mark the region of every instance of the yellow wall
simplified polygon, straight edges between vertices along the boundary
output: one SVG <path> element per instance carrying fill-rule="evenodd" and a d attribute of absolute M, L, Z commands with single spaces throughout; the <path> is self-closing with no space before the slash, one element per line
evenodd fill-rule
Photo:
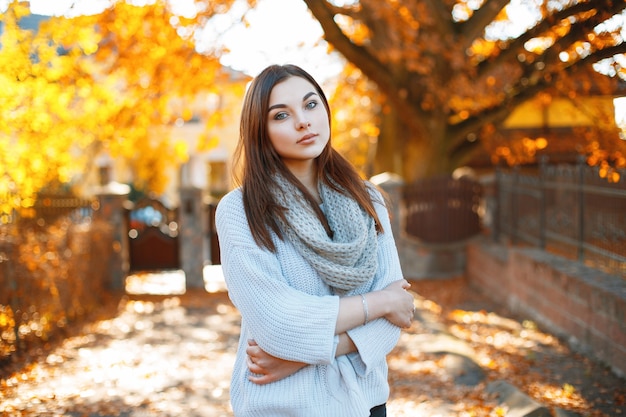
<path fill-rule="evenodd" d="M 554 98 L 547 104 L 543 104 L 538 100 L 530 100 L 517 107 L 511 114 L 505 122 L 503 127 L 512 129 L 521 128 L 556 127 L 588 126 L 598 124 L 598 120 L 605 120 L 607 114 L 614 115 L 614 110 L 613 97 L 605 96 L 596 96 L 592 97 L 578 98 L 574 101 L 564 98 Z"/>

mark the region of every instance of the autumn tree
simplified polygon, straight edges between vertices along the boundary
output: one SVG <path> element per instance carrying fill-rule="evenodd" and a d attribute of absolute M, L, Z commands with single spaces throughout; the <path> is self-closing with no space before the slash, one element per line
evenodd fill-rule
<path fill-rule="evenodd" d="M 331 94 L 328 100 L 332 110 L 332 128 L 333 146 L 341 153 L 350 160 L 353 165 L 359 170 L 362 176 L 369 177 L 376 174 L 374 165 L 378 140 L 380 133 L 381 118 L 379 116 L 382 103 L 382 98 L 373 82 L 366 78 L 359 69 L 348 63 L 344 67 L 342 72 L 330 87 Z"/>
<path fill-rule="evenodd" d="M 342 2 L 318 0 L 304 0 L 324 31 L 326 40 L 369 79 L 374 82 L 385 97 L 385 120 L 378 146 L 377 169 L 398 172 L 409 180 L 449 172 L 471 160 L 484 140 L 500 126 L 514 108 L 541 93 L 551 96 L 560 93 L 572 98 L 587 92 L 590 77 L 599 81 L 593 84 L 605 94 L 616 92 L 618 76 L 625 77 L 623 65 L 626 46 L 622 39 L 625 2 L 620 0 L 558 1 L 537 0 L 526 2 L 504 0 L 462 1 L 450 0 L 358 0 Z M 618 147 L 603 150 L 605 159 L 625 163 Z M 597 63 L 602 63 L 608 76 L 597 77 Z M 525 26 L 517 14 L 527 13 Z M 589 146 L 599 148 L 597 141 Z"/>
<path fill-rule="evenodd" d="M 196 32 L 213 16 L 227 12 L 234 0 L 215 1 L 200 8 L 192 19 L 173 14 L 165 0 L 160 0 L 141 7 L 118 1 L 99 14 L 73 17 L 52 17 L 40 24 L 37 31 L 23 30 L 19 21 L 30 14 L 27 4 L 13 1 L 3 15 L 0 60 L 0 170 L 0 215 L 16 207 L 29 208 L 41 189 L 80 184 L 98 154 L 107 153 L 113 158 L 125 160 L 133 170 L 137 188 L 159 193 L 167 181 L 165 167 L 178 165 L 185 160 L 188 151 L 182 143 L 171 139 L 170 128 L 175 120 L 188 120 L 195 114 L 191 106 L 199 94 L 217 92 L 232 85 L 228 82 L 230 75 L 219 63 L 219 48 L 199 54 L 196 49 Z M 207 117 L 210 123 L 220 121 L 215 117 Z"/>

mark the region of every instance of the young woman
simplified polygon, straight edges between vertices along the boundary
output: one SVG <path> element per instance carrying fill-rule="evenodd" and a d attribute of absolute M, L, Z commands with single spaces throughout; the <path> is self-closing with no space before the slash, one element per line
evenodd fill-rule
<path fill-rule="evenodd" d="M 317 82 L 301 68 L 289 65 L 265 68 L 252 82 L 244 99 L 236 159 L 241 165 L 241 186 L 223 197 L 217 208 L 216 220 L 224 273 L 230 298 L 242 315 L 240 340 L 231 383 L 231 403 L 236 416 L 368 417 L 386 415 L 385 404 L 389 395 L 386 357 L 397 343 L 401 327 L 409 327 L 414 315 L 413 297 L 406 290 L 410 285 L 403 278 L 386 208 L 381 195 L 373 185 L 361 179 L 353 167 L 330 146 L 330 111 L 326 97 Z"/>

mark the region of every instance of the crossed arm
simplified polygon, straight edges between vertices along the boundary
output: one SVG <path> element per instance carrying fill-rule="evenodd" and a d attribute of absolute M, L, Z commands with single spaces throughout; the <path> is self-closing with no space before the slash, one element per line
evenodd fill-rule
<path fill-rule="evenodd" d="M 413 296 L 406 291 L 411 285 L 403 279 L 392 283 L 382 290 L 374 291 L 364 294 L 367 306 L 368 320 L 384 318 L 400 328 L 410 327 L 414 314 Z M 254 340 L 249 340 L 246 352 L 248 368 L 252 373 L 249 378 L 251 382 L 262 385 L 280 380 L 296 372 L 309 364 L 299 362 L 289 361 L 275 357 L 263 351 Z M 339 311 L 336 322 L 335 333 L 339 340 L 336 350 L 335 356 L 339 356 L 354 352 L 358 350 L 347 332 L 352 329 L 361 325 L 365 322 L 365 311 L 361 295 L 342 297 L 339 303 Z"/>

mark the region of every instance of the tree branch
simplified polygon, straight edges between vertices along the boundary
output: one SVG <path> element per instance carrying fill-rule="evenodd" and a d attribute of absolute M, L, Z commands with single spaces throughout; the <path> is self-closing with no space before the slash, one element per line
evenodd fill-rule
<path fill-rule="evenodd" d="M 343 56 L 357 67 L 378 86 L 379 90 L 393 103 L 400 113 L 404 114 L 404 119 L 412 122 L 416 126 L 421 126 L 417 120 L 420 114 L 420 109 L 414 105 L 406 93 L 401 93 L 405 88 L 404 83 L 398 79 L 389 64 L 383 64 L 377 57 L 373 55 L 365 48 L 355 44 L 346 36 L 334 20 L 335 13 L 341 10 L 331 5 L 325 0 L 304 0 L 307 5 L 324 30 L 326 40 L 334 46 Z"/>
<path fill-rule="evenodd" d="M 493 22 L 496 17 L 501 11 L 511 0 L 487 0 L 483 6 L 476 10 L 470 18 L 465 22 L 460 24 L 461 33 L 464 40 L 464 44 L 461 49 L 465 50 L 470 47 L 475 39 L 483 35 L 486 27 Z"/>
<path fill-rule="evenodd" d="M 594 21 L 600 22 L 606 20 L 607 13 L 612 15 L 621 13 L 626 7 L 626 2 L 609 0 L 589 0 L 591 1 L 577 4 L 559 11 L 548 17 L 542 20 L 535 26 L 514 40 L 495 57 L 482 62 L 479 67 L 479 72 L 484 74 L 490 70 L 490 68 L 497 67 L 512 59 L 517 60 L 517 56 L 522 52 L 526 52 L 524 46 L 529 40 L 539 36 L 552 27 L 555 23 L 572 16 L 592 10 L 601 10 L 603 13 L 598 13 L 591 17 Z"/>
<path fill-rule="evenodd" d="M 498 124 L 504 121 L 511 112 L 511 108 L 515 106 L 515 102 L 521 102 L 528 98 L 524 95 L 515 100 L 512 100 L 510 104 L 497 106 L 493 107 L 465 120 L 462 122 L 449 127 L 450 140 L 447 149 L 449 155 L 454 154 L 456 150 L 464 144 L 468 135 L 473 133 L 476 134 L 482 126 L 489 123 Z"/>
<path fill-rule="evenodd" d="M 449 159 L 451 162 L 452 166 L 460 167 L 469 163 L 474 155 L 478 154 L 482 146 L 480 141 L 477 140 L 472 142 L 466 141 L 463 142 L 448 155 Z"/>
<path fill-rule="evenodd" d="M 425 3 L 431 12 L 431 18 L 435 19 L 435 24 L 433 25 L 441 35 L 446 34 L 454 33 L 454 25 L 451 19 L 451 11 L 445 6 L 445 2 L 438 0 L 425 0 Z"/>
<path fill-rule="evenodd" d="M 383 92 L 387 89 L 395 91 L 396 87 L 393 79 L 387 71 L 385 66 L 381 64 L 377 58 L 368 52 L 365 48 L 355 44 L 346 36 L 334 20 L 335 15 L 339 10 L 324 0 L 304 0 L 310 10 L 321 25 L 325 35 L 325 39 L 331 44 L 351 62 L 356 66 L 378 85 Z"/>
<path fill-rule="evenodd" d="M 542 77 L 537 78 L 533 84 L 523 84 L 520 82 L 511 89 L 512 93 L 507 96 L 507 98 L 498 105 L 482 111 L 478 114 L 450 127 L 450 133 L 452 138 L 449 143 L 448 150 L 451 153 L 465 142 L 468 134 L 477 132 L 480 127 L 488 123 L 492 123 L 497 125 L 503 122 L 510 114 L 512 110 L 524 102 L 534 97 L 549 86 L 554 84 L 554 78 L 559 77 L 559 72 L 553 73 L 544 73 Z"/>
<path fill-rule="evenodd" d="M 605 21 L 607 19 L 599 13 L 586 20 L 577 22 L 572 25 L 568 33 L 557 41 L 553 46 L 544 52 L 545 59 L 546 61 L 557 62 L 560 60 L 559 53 L 568 48 L 573 44 L 582 39 L 585 39 L 588 34 L 592 32 L 597 25 Z M 621 4 L 621 9 L 626 8 L 626 2 Z M 622 12 L 619 10 L 615 12 Z"/>
<path fill-rule="evenodd" d="M 511 90 L 515 93 L 511 93 L 508 98 L 499 105 L 483 111 L 479 114 L 453 126 L 450 129 L 450 134 L 454 139 L 450 141 L 448 150 L 451 154 L 462 147 L 468 134 L 477 132 L 481 126 L 487 123 L 491 123 L 498 124 L 504 121 L 512 109 L 535 96 L 540 92 L 545 90 L 551 85 L 555 85 L 555 80 L 565 74 L 575 77 L 577 72 L 594 63 L 603 59 L 609 58 L 618 54 L 626 53 L 626 42 L 618 45 L 600 50 L 578 61 L 574 64 L 563 68 L 555 68 L 550 72 L 536 72 L 542 76 L 536 78 L 534 83 L 523 85 L 519 84 Z M 594 71 L 595 76 L 600 77 L 606 77 Z"/>
<path fill-rule="evenodd" d="M 607 58 L 609 58 L 619 54 L 626 54 L 626 42 L 621 43 L 621 44 L 601 49 L 580 60 L 579 62 L 584 62 L 595 63 Z"/>

